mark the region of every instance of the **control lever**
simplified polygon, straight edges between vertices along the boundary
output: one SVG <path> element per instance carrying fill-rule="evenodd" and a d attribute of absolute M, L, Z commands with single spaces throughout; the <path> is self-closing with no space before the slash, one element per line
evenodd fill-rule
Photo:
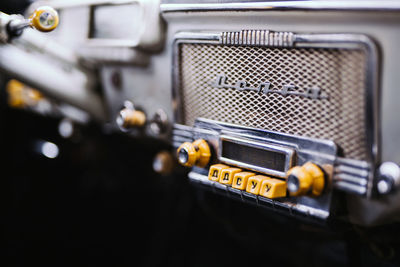
<path fill-rule="evenodd" d="M 58 27 L 59 21 L 59 16 L 56 10 L 51 7 L 47 6 L 43 6 L 35 10 L 31 16 L 27 19 L 20 15 L 7 15 L 1 12 L 0 20 L 1 32 L 3 36 L 2 41 L 8 41 L 15 37 L 18 37 L 22 34 L 23 30 L 30 27 L 42 32 L 49 32 L 53 30 Z"/>
<path fill-rule="evenodd" d="M 71 105 L 89 113 L 97 120 L 106 121 L 106 115 L 104 105 L 101 97 L 94 92 L 94 87 L 96 83 L 95 74 L 89 69 L 83 67 L 72 49 L 57 44 L 36 31 L 47 32 L 54 30 L 59 25 L 59 16 L 56 10 L 48 6 L 44 6 L 35 10 L 29 18 L 25 18 L 21 15 L 10 15 L 0 12 L 0 71 L 6 73 L 10 76 L 39 90 L 48 96 Z M 28 31 L 22 36 L 22 32 L 28 28 L 32 28 L 36 30 Z M 12 38 L 21 37 L 11 43 Z"/>

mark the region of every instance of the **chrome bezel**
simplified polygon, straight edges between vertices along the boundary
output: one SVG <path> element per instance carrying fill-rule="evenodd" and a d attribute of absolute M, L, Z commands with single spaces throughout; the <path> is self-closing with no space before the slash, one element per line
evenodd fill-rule
<path fill-rule="evenodd" d="M 293 157 L 295 153 L 295 150 L 290 148 L 276 145 L 258 142 L 252 141 L 247 139 L 234 137 L 226 135 L 221 135 L 219 139 L 218 159 L 222 162 L 232 165 L 252 170 L 258 172 L 266 173 L 272 175 L 282 178 L 286 178 L 286 174 L 288 170 L 292 167 L 294 162 Z M 232 142 L 237 144 L 241 144 L 248 147 L 260 148 L 260 149 L 272 152 L 280 153 L 285 155 L 284 171 L 283 172 L 272 169 L 266 168 L 251 164 L 244 163 L 240 161 L 236 160 L 229 159 L 222 156 L 223 152 L 223 147 L 221 142 L 226 141 Z"/>
<path fill-rule="evenodd" d="M 375 167 L 380 161 L 380 154 L 379 105 L 380 101 L 378 88 L 379 82 L 379 73 L 380 69 L 377 46 L 371 38 L 362 34 L 343 33 L 335 34 L 331 33 L 325 34 L 303 34 L 293 33 L 293 42 L 290 47 L 293 48 L 322 48 L 365 49 L 367 55 L 367 59 L 365 87 L 365 108 L 366 120 L 365 125 L 367 136 L 367 151 L 368 149 L 367 161 L 371 164 L 371 168 L 367 188 L 367 197 L 371 194 L 373 182 L 373 174 L 375 171 Z M 173 45 L 173 56 L 172 63 L 173 67 L 172 76 L 172 92 L 174 104 L 174 110 L 175 122 L 182 124 L 184 117 L 180 95 L 181 90 L 179 80 L 179 44 L 205 44 L 222 45 L 224 32 L 179 32 L 175 34 Z M 259 44 L 256 46 L 275 47 L 271 45 L 262 45 Z M 243 45 L 239 43 L 234 45 Z"/>

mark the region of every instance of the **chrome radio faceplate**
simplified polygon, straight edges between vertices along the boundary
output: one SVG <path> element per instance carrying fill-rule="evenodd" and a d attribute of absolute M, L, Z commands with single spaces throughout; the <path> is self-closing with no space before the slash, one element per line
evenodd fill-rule
<path fill-rule="evenodd" d="M 210 189 L 223 194 L 259 205 L 285 211 L 289 214 L 299 214 L 327 220 L 331 211 L 332 195 L 332 185 L 333 169 L 337 155 L 337 147 L 334 142 L 330 141 L 307 138 L 235 125 L 199 118 L 192 127 L 176 124 L 174 131 L 174 144 L 176 148 L 181 143 L 201 139 L 207 140 L 212 148 L 214 155 L 211 160 L 210 165 L 217 163 L 222 163 L 241 168 L 264 175 L 284 180 L 287 178 L 287 170 L 291 167 L 309 162 L 313 162 L 323 167 L 327 175 L 326 186 L 323 194 L 318 197 L 303 196 L 299 197 L 286 197 L 274 199 L 268 199 L 259 195 L 254 195 L 208 179 L 209 166 L 203 168 L 193 167 L 188 176 L 191 181 L 205 186 Z"/>

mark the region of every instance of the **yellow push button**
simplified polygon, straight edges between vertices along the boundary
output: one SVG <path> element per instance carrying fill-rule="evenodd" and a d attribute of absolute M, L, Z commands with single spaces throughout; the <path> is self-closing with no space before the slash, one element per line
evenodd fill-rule
<path fill-rule="evenodd" d="M 222 170 L 220 177 L 219 182 L 226 185 L 231 185 L 235 174 L 236 174 L 242 171 L 241 169 L 237 168 L 230 168 Z"/>
<path fill-rule="evenodd" d="M 267 178 L 262 182 L 260 191 L 260 195 L 265 197 L 268 198 L 274 198 L 285 197 L 286 195 L 286 182 L 279 180 L 280 179 Z"/>
<path fill-rule="evenodd" d="M 246 189 L 247 192 L 257 195 L 259 194 L 262 182 L 269 177 L 261 175 L 257 175 L 249 178 L 248 181 Z"/>
<path fill-rule="evenodd" d="M 210 167 L 208 179 L 214 181 L 219 181 L 222 171 L 222 170 L 230 168 L 229 167 L 229 166 L 221 164 L 217 164 L 210 166 Z"/>
<path fill-rule="evenodd" d="M 306 171 L 310 173 L 313 178 L 313 184 L 311 194 L 313 196 L 317 196 L 321 195 L 324 189 L 325 185 L 325 175 L 321 168 L 315 164 L 311 163 L 312 162 L 307 162 L 307 163 L 303 165 L 303 167 Z"/>
<path fill-rule="evenodd" d="M 247 185 L 248 179 L 250 177 L 254 176 L 255 174 L 251 172 L 238 172 L 240 173 L 236 173 L 233 178 L 232 187 L 241 190 L 245 190 Z"/>

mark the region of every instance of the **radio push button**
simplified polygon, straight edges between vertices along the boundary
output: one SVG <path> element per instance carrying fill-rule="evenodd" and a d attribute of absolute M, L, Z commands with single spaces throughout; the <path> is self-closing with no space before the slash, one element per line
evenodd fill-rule
<path fill-rule="evenodd" d="M 182 165 L 186 167 L 192 167 L 195 165 L 201 167 L 205 167 L 208 163 L 210 159 L 211 155 L 211 151 L 209 146 L 207 142 L 202 139 L 198 139 L 192 143 L 188 142 L 183 143 L 177 150 L 177 154 L 178 162 Z"/>
<path fill-rule="evenodd" d="M 226 169 L 229 169 L 230 167 L 226 165 L 220 164 L 216 164 L 211 166 L 209 172 L 208 179 L 214 181 L 219 181 L 219 180 L 221 176 L 222 171 Z"/>
<path fill-rule="evenodd" d="M 248 179 L 250 177 L 254 176 L 255 174 L 251 172 L 238 172 L 240 173 L 236 173 L 233 178 L 232 187 L 241 190 L 245 190 L 247 185 Z"/>
<path fill-rule="evenodd" d="M 221 173 L 219 181 L 221 184 L 230 185 L 231 185 L 233 181 L 234 175 L 242 171 L 241 169 L 237 168 L 229 168 L 227 169 L 223 169 Z"/>
<path fill-rule="evenodd" d="M 270 199 L 275 198 L 285 197 L 286 195 L 286 182 L 278 179 L 269 178 L 269 177 L 263 181 L 261 185 L 260 191 L 260 195 Z"/>
<path fill-rule="evenodd" d="M 323 191 L 325 186 L 325 175 L 322 169 L 318 165 L 308 162 L 302 166 L 298 166 L 294 167 L 288 171 L 287 186 L 289 192 L 291 196 L 297 196 L 308 195 L 316 197 L 320 195 Z"/>
<path fill-rule="evenodd" d="M 260 190 L 262 182 L 269 177 L 261 175 L 257 175 L 249 178 L 248 181 L 246 189 L 247 192 L 257 195 L 259 195 Z"/>

